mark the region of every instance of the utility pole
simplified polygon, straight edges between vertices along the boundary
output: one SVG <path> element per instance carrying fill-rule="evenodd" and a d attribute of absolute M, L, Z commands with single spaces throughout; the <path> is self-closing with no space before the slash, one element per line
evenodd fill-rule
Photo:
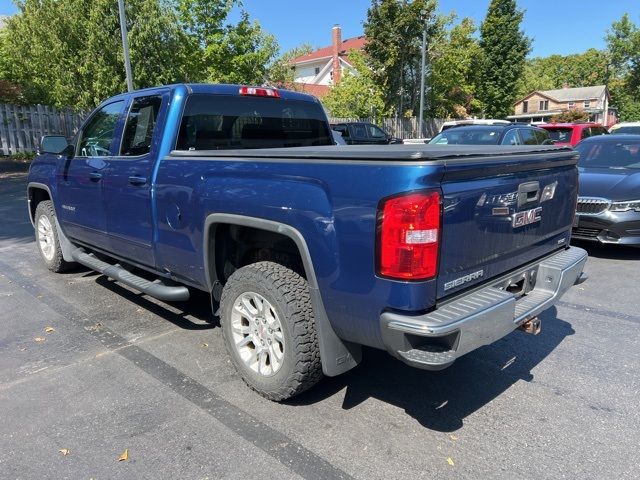
<path fill-rule="evenodd" d="M 422 48 L 421 53 L 422 57 L 421 62 L 421 71 L 420 94 L 419 121 L 419 137 L 422 138 L 423 134 L 423 126 L 424 104 L 425 80 L 426 46 L 427 24 L 426 11 L 420 12 L 425 16 L 423 32 L 422 39 Z"/>
<path fill-rule="evenodd" d="M 125 13 L 124 0 L 118 0 L 119 12 L 120 23 L 122 39 L 124 58 L 125 67 L 128 91 L 130 92 L 133 91 L 133 80 L 131 67 L 127 33 L 126 24 L 126 18 Z"/>

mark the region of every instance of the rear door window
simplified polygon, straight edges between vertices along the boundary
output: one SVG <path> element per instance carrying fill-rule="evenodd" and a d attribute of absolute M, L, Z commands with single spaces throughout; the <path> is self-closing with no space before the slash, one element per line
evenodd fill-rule
<path fill-rule="evenodd" d="M 386 139 L 387 137 L 386 133 L 381 129 L 375 125 L 372 124 L 368 126 L 369 134 L 372 139 L 379 140 Z"/>
<path fill-rule="evenodd" d="M 535 145 L 539 144 L 537 138 L 535 134 L 535 130 L 530 128 L 523 128 L 518 130 L 522 139 L 522 143 L 525 145 Z"/>
<path fill-rule="evenodd" d="M 193 94 L 187 100 L 180 127 L 176 149 L 185 150 L 243 149 L 333 145 L 333 138 L 323 110 L 319 104 L 308 101 L 242 96 L 203 94 Z"/>
<path fill-rule="evenodd" d="M 152 141 L 158 115 L 162 101 L 162 97 L 158 95 L 154 96 L 139 97 L 134 99 L 128 115 L 123 137 L 121 148 L 121 155 L 126 156 L 139 156 L 149 153 L 151 149 Z"/>
<path fill-rule="evenodd" d="M 582 131 L 581 135 L 581 139 L 583 139 L 587 138 L 591 136 L 591 129 L 589 128 L 584 128 Z"/>
<path fill-rule="evenodd" d="M 368 139 L 366 126 L 362 124 L 356 124 L 351 126 L 353 134 L 353 138 L 356 140 L 366 140 Z"/>
<path fill-rule="evenodd" d="M 536 129 L 535 132 L 538 144 L 542 145 L 549 140 L 549 135 L 547 131 L 542 129 Z"/>
<path fill-rule="evenodd" d="M 502 145 L 521 145 L 521 142 L 517 129 L 511 129 L 506 132 L 502 141 Z"/>

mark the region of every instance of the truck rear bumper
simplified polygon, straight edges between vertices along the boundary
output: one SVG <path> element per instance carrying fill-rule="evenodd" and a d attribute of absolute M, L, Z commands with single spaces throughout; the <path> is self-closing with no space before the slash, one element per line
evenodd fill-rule
<path fill-rule="evenodd" d="M 570 287 L 585 280 L 583 269 L 587 259 L 587 252 L 580 248 L 571 247 L 494 281 L 481 288 L 442 304 L 435 310 L 424 315 L 414 316 L 387 311 L 381 315 L 381 328 L 384 344 L 389 352 L 409 365 L 425 369 L 438 370 L 449 366 L 459 357 L 482 346 L 496 341 L 553 305 Z M 522 284 L 526 294 L 514 294 L 506 290 L 507 285 Z"/>

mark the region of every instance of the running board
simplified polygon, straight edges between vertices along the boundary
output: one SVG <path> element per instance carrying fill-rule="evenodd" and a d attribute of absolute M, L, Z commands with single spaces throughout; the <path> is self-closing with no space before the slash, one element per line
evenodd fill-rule
<path fill-rule="evenodd" d="M 156 283 L 135 275 L 121 267 L 117 265 L 113 265 L 100 260 L 92 254 L 88 254 L 81 248 L 77 248 L 71 253 L 74 261 L 139 291 L 150 296 L 163 301 L 185 301 L 189 299 L 189 290 L 183 286 L 168 286 L 161 283 Z"/>

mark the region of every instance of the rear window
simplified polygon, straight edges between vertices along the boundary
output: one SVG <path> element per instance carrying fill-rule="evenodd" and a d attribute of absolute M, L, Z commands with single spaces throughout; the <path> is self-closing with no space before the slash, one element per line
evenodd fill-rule
<path fill-rule="evenodd" d="M 547 130 L 549 134 L 550 139 L 560 143 L 570 143 L 572 135 L 573 129 L 571 128 L 557 128 L 553 129 L 549 129 Z"/>
<path fill-rule="evenodd" d="M 210 150 L 270 148 L 333 145 L 332 135 L 329 129 L 324 112 L 319 104 L 307 101 L 268 98 L 202 94 L 195 94 L 188 97 L 182 119 L 176 146 L 176 150 Z"/>
<path fill-rule="evenodd" d="M 582 167 L 591 167 L 621 169 L 636 169 L 640 168 L 640 141 L 621 141 L 617 142 L 613 141 L 601 142 L 584 142 L 577 145 L 576 150 L 580 153 L 578 165 Z"/>

